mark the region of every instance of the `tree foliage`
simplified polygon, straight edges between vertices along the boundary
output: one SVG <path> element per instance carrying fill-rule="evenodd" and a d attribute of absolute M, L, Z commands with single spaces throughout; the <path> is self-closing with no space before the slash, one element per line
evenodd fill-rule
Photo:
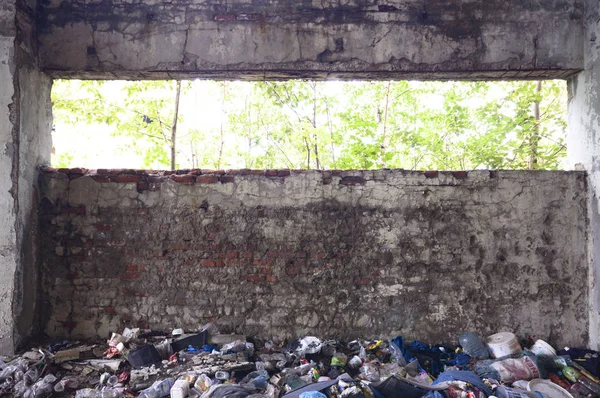
<path fill-rule="evenodd" d="M 556 169 L 561 167 L 566 153 L 565 140 L 566 90 L 564 81 L 524 82 L 422 82 L 408 81 L 348 82 L 321 82 L 293 80 L 284 82 L 235 82 L 187 81 L 182 84 L 180 112 L 175 119 L 176 81 L 114 82 L 84 81 L 59 81 L 54 84 L 53 96 L 56 134 L 66 134 L 76 126 L 102 126 L 114 136 L 124 138 L 119 151 L 126 156 L 136 156 L 140 163 L 138 167 L 165 168 L 171 164 L 170 147 L 176 147 L 178 168 L 258 168 L 363 169 L 389 168 L 450 170 L 487 168 L 494 169 Z M 62 166 L 64 162 L 86 161 L 81 156 L 63 153 L 57 148 L 56 163 Z M 176 146 L 170 131 L 176 120 L 178 129 Z"/>

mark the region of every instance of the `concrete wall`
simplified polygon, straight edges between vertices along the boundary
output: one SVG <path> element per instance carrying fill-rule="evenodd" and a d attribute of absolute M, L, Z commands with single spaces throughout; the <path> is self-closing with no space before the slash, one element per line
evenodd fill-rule
<path fill-rule="evenodd" d="M 54 75 L 89 78 L 161 78 L 193 76 L 227 78 L 245 77 L 254 79 L 292 77 L 333 78 L 440 78 L 493 79 L 561 77 L 572 75 L 583 68 L 582 20 L 583 14 L 582 0 L 516 1 L 495 0 L 481 1 L 362 0 L 336 1 L 306 0 L 293 1 L 275 0 L 186 0 L 133 2 L 121 0 L 90 1 L 74 0 L 41 1 L 40 61 L 43 68 Z"/>
<path fill-rule="evenodd" d="M 598 24 L 600 13 L 598 2 L 594 1 L 586 1 L 586 11 L 584 39 L 585 49 L 585 71 L 569 81 L 569 93 L 570 99 L 568 125 L 569 129 L 567 147 L 570 166 L 587 170 L 589 178 L 589 190 L 590 238 L 588 242 L 588 249 L 590 253 L 589 281 L 590 299 L 588 306 L 590 313 L 590 347 L 600 350 L 600 287 L 598 283 L 600 279 L 600 268 L 598 264 L 600 257 L 600 121 L 600 53 L 599 44 L 600 28 Z"/>
<path fill-rule="evenodd" d="M 42 225 L 46 328 L 48 335 L 81 338 L 104 337 L 131 324 L 165 330 L 180 326 L 191 330 L 214 318 L 224 330 L 279 339 L 306 334 L 347 338 L 400 335 L 432 342 L 455 342 L 459 332 L 473 329 L 485 335 L 507 329 L 521 336 L 536 336 L 557 345 L 584 345 L 588 340 L 587 237 L 587 204 L 585 174 L 581 172 L 482 171 L 446 173 L 391 170 L 342 172 L 290 171 L 285 170 L 210 172 L 195 171 L 177 175 L 148 174 L 132 171 L 67 169 L 42 173 Z"/>
<path fill-rule="evenodd" d="M 50 146 L 50 94 L 51 80 L 37 69 L 34 43 L 33 6 L 27 2 L 3 1 L 0 5 L 0 353 L 9 354 L 27 338 L 39 331 L 39 323 L 36 315 L 38 299 L 36 292 L 39 281 L 38 275 L 39 271 L 36 242 L 39 235 L 37 216 L 38 207 L 37 166 L 49 164 Z"/>

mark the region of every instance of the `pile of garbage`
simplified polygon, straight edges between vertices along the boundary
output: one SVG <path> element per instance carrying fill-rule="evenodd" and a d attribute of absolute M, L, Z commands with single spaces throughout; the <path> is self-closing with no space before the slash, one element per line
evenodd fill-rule
<path fill-rule="evenodd" d="M 219 334 L 214 324 L 207 324 L 196 333 L 186 334 L 179 328 L 168 334 L 135 328 L 112 334 L 110 340 L 102 344 L 88 344 L 66 341 L 56 341 L 0 362 L 0 396 L 33 397 L 119 398 L 124 397 L 157 398 L 163 397 L 246 398 L 475 398 L 489 397 L 510 398 L 530 398 L 600 397 L 599 353 L 591 350 L 568 348 L 558 351 L 544 341 L 519 340 L 510 332 L 497 333 L 482 340 L 472 332 L 459 336 L 458 345 L 430 345 L 417 341 L 406 343 L 402 337 L 386 340 L 358 340 L 347 342 L 324 340 L 310 336 L 279 345 L 269 341 L 251 340 L 242 335 Z"/>

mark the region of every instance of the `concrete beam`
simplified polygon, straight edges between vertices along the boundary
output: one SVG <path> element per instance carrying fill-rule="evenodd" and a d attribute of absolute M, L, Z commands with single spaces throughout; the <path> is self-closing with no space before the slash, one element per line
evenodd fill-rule
<path fill-rule="evenodd" d="M 285 79 L 289 78 L 340 79 L 414 78 L 427 79 L 519 79 L 566 78 L 583 69 L 582 0 L 515 1 L 493 0 L 483 2 L 470 0 L 448 1 L 395 0 L 301 1 L 267 0 L 198 1 L 186 0 L 133 2 L 121 0 L 94 2 L 82 0 L 54 0 L 42 2 L 39 35 L 41 67 L 55 77 L 86 78 L 176 78 L 197 77 L 227 79 Z"/>

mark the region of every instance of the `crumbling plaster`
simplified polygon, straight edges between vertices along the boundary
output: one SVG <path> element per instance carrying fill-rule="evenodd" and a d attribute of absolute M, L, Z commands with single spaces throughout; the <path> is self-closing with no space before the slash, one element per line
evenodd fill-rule
<path fill-rule="evenodd" d="M 580 0 L 526 1 L 505 2 L 500 0 L 486 1 L 461 0 L 457 2 L 404 0 L 389 1 L 371 0 L 326 1 L 240 0 L 227 1 L 215 0 L 197 2 L 188 0 L 160 1 L 82 0 L 53 0 L 41 2 L 40 59 L 42 68 L 56 76 L 95 78 L 157 78 L 182 77 L 271 79 L 296 77 L 327 78 L 400 78 L 443 79 L 460 78 L 477 79 L 566 77 L 582 69 L 582 8 Z"/>

